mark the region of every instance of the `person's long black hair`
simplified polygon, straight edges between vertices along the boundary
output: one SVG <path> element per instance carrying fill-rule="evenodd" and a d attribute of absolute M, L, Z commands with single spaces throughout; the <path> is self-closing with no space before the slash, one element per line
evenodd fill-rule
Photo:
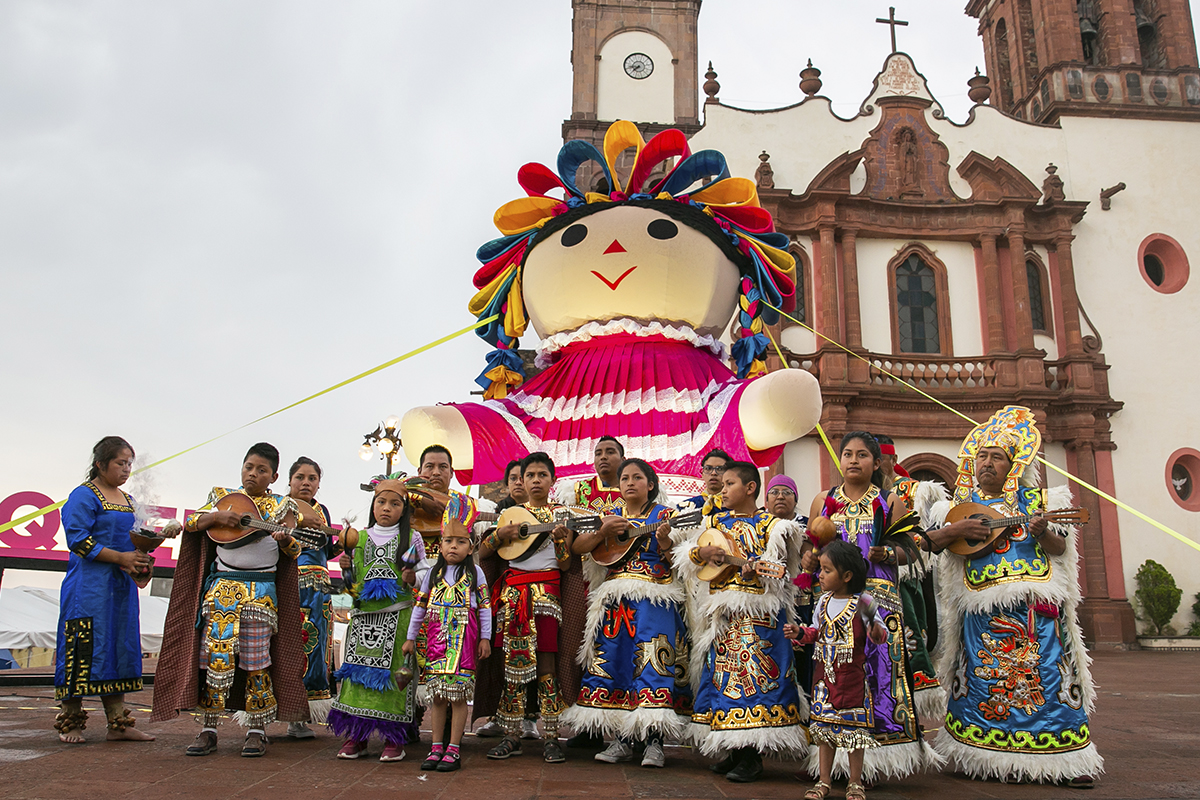
<path fill-rule="evenodd" d="M 879 443 L 871 433 L 864 431 L 850 431 L 843 436 L 839 448 L 839 458 L 849 442 L 856 439 L 860 440 L 872 455 L 874 463 L 874 469 L 871 475 L 871 483 L 875 485 L 882 490 L 883 486 L 882 461 L 882 453 Z"/>
<path fill-rule="evenodd" d="M 105 468 L 119 455 L 123 449 L 129 449 L 132 456 L 135 453 L 131 445 L 124 438 L 117 436 L 105 436 L 93 448 L 91 460 L 86 480 L 93 481 L 98 477 L 102 469 L 101 464 Z"/>
<path fill-rule="evenodd" d="M 649 485 L 647 505 L 643 510 L 648 514 L 656 506 L 660 488 L 660 480 L 656 472 L 648 462 L 640 458 L 625 458 L 618 467 L 618 489 L 619 487 L 620 477 L 628 466 L 634 466 L 639 469 L 647 479 Z"/>

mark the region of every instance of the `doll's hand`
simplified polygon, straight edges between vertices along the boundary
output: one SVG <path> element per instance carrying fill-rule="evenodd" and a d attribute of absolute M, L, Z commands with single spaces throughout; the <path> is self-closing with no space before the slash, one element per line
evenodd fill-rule
<path fill-rule="evenodd" d="M 477 660 L 485 660 L 491 655 L 491 643 L 486 639 L 480 639 L 477 650 Z"/>
<path fill-rule="evenodd" d="M 886 630 L 878 622 L 874 622 L 868 632 L 868 636 L 871 642 L 877 645 L 880 645 L 886 642 L 887 636 Z"/>
<path fill-rule="evenodd" d="M 403 643 L 402 648 L 402 653 L 405 655 L 413 655 L 415 651 L 415 640 L 408 639 Z"/>
<path fill-rule="evenodd" d="M 411 568 L 406 568 L 402 570 L 401 575 L 403 582 L 410 586 L 414 586 L 416 582 L 416 576 L 415 571 Z"/>

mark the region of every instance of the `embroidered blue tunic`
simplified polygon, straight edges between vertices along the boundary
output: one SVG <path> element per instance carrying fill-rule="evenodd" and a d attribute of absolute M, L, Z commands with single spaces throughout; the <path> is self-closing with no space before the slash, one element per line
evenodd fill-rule
<path fill-rule="evenodd" d="M 61 586 L 56 655 L 55 682 L 57 699 L 110 695 L 142 690 L 142 665 L 137 587 L 131 577 L 115 564 L 95 561 L 103 547 L 122 553 L 135 550 L 129 534 L 134 524 L 133 498 L 122 491 L 126 504 L 109 503 L 90 481 L 73 490 L 62 511 L 62 520 L 70 553 L 67 574 Z"/>
<path fill-rule="evenodd" d="M 640 540 L 623 560 L 611 565 L 593 600 L 604 604 L 595 630 L 589 631 L 593 642 L 591 657 L 585 667 L 576 708 L 610 712 L 578 720 L 586 728 L 613 736 L 640 738 L 649 730 L 662 734 L 673 733 L 692 714 L 692 694 L 688 673 L 689 649 L 687 628 L 680 610 L 684 596 L 682 585 L 676 582 L 653 534 Z M 655 504 L 647 515 L 627 518 L 635 525 L 654 524 L 667 518 L 670 509 Z M 605 591 L 608 586 L 619 587 L 623 581 L 628 590 Z M 625 516 L 623 506 L 613 512 Z M 588 616 L 596 620 L 595 611 Z"/>
<path fill-rule="evenodd" d="M 332 644 L 332 590 L 328 569 L 328 559 L 335 554 L 335 545 L 330 543 L 322 548 L 304 548 L 297 559 L 299 579 L 299 594 L 302 616 L 302 646 L 306 656 L 306 668 L 304 683 L 309 701 L 331 700 Z M 331 515 L 324 504 L 314 503 L 314 507 L 323 514 L 325 524 L 329 524 Z"/>
<path fill-rule="evenodd" d="M 1062 620 L 1056 615 L 1041 615 L 1028 600 L 995 605 L 984 612 L 965 613 L 962 624 L 962 647 L 957 656 L 946 717 L 946 733 L 961 744 L 987 752 L 1050 756 L 1085 749 L 1090 743 L 1089 725 L 1080 684 L 1079 665 L 1073 656 Z M 990 555 L 965 560 L 963 578 L 968 591 L 981 592 L 1013 582 L 1048 583 L 1057 567 L 1023 525 Z M 1031 514 L 1043 508 L 1040 491 L 1024 488 L 1016 495 L 1016 508 L 1008 506 L 1004 498 L 985 498 L 974 491 L 970 501 L 995 507 L 1006 516 Z"/>

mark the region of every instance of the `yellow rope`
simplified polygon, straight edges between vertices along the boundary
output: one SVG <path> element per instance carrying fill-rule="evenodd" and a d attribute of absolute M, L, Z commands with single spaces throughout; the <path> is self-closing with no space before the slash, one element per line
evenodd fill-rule
<path fill-rule="evenodd" d="M 1143 513 L 1124 502 L 1049 462 L 1041 456 L 1037 456 L 1035 461 L 1066 477 L 1071 481 L 1087 489 L 1163 532 L 1194 549 L 1200 552 L 1200 544 Z M 849 354 L 863 361 L 883 374 L 911 389 L 975 426 L 978 422 L 882 367 L 874 364 L 867 358 L 823 334 L 771 304 L 761 301 L 788 319 Z"/>
<path fill-rule="evenodd" d="M 151 469 L 257 423 L 279 414 L 369 376 L 419 354 L 423 353 L 462 335 L 491 323 L 499 318 L 499 314 L 493 315 L 406 353 L 400 356 L 340 382 L 309 396 L 278 409 L 226 432 L 135 470 L 131 474 L 137 474 Z M 66 501 L 62 500 L 0 526 L 0 533 L 38 518 L 62 507 Z"/>
<path fill-rule="evenodd" d="M 816 424 L 816 428 L 835 466 L 841 475 L 840 459 L 832 447 L 831 443 L 819 421 Z M 778 353 L 779 357 L 785 368 L 791 368 L 779 345 L 774 338 L 769 328 L 764 328 L 765 332 Z"/>

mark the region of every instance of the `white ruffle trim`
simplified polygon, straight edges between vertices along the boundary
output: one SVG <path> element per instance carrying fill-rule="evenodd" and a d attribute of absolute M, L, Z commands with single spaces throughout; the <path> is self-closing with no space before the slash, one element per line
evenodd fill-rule
<path fill-rule="evenodd" d="M 887 780 L 899 780 L 915 773 L 942 770 L 947 759 L 932 746 L 922 741 L 871 748 L 864 751 L 862 778 L 865 782 L 875 783 Z M 847 778 L 849 773 L 847 752 L 839 749 L 834 757 L 833 778 Z M 806 771 L 813 776 L 819 775 L 819 748 L 815 747 L 810 750 L 805 766 Z"/>
<path fill-rule="evenodd" d="M 602 322 L 592 321 L 574 330 L 555 334 L 541 341 L 536 352 L 535 365 L 544 369 L 553 363 L 558 352 L 568 345 L 614 334 L 627 334 L 642 337 L 657 336 L 690 344 L 697 348 L 707 349 L 724 362 L 728 357 L 726 345 L 717 338 L 709 335 L 701 335 L 686 325 L 665 325 L 657 320 L 648 324 L 625 318 Z"/>
<path fill-rule="evenodd" d="M 945 687 L 938 685 L 916 691 L 914 695 L 914 703 L 920 724 L 927 730 L 933 730 L 943 726 L 947 709 L 947 693 Z"/>
<path fill-rule="evenodd" d="M 514 392 L 507 398 L 530 416 L 542 420 L 563 422 L 603 416 L 660 413 L 694 414 L 701 411 L 723 386 L 711 379 L 703 389 L 648 388 L 605 393 L 554 397 L 527 394 L 521 391 Z"/>
<path fill-rule="evenodd" d="M 676 714 L 672 709 L 654 708 L 638 708 L 631 711 L 616 709 L 603 709 L 581 706 L 576 704 L 565 710 L 560 717 L 560 725 L 569 727 L 577 733 L 585 731 L 611 739 L 620 736 L 644 741 L 650 731 L 657 731 L 668 741 L 681 741 L 684 737 L 691 718 Z"/>
<path fill-rule="evenodd" d="M 771 754 L 778 758 L 803 759 L 818 751 L 814 748 L 810 751 L 807 731 L 804 725 L 712 731 L 708 726 L 692 723 L 690 727 L 690 734 L 703 755 L 716 758 L 722 757 L 731 751 L 745 747 L 752 747 L 762 754 Z"/>
<path fill-rule="evenodd" d="M 947 731 L 941 730 L 935 743 L 948 762 L 948 771 L 961 772 L 974 779 L 993 779 L 1018 782 L 1056 782 L 1083 776 L 1097 777 L 1104 772 L 1104 763 L 1093 742 L 1081 749 L 1064 753 L 1031 754 L 1027 753 L 1012 753 L 973 747 L 956 740 Z"/>
<path fill-rule="evenodd" d="M 319 700 L 308 700 L 309 719 L 308 721 L 315 724 L 325 724 L 328 718 L 329 712 L 332 708 L 334 700 L 331 698 Z"/>

